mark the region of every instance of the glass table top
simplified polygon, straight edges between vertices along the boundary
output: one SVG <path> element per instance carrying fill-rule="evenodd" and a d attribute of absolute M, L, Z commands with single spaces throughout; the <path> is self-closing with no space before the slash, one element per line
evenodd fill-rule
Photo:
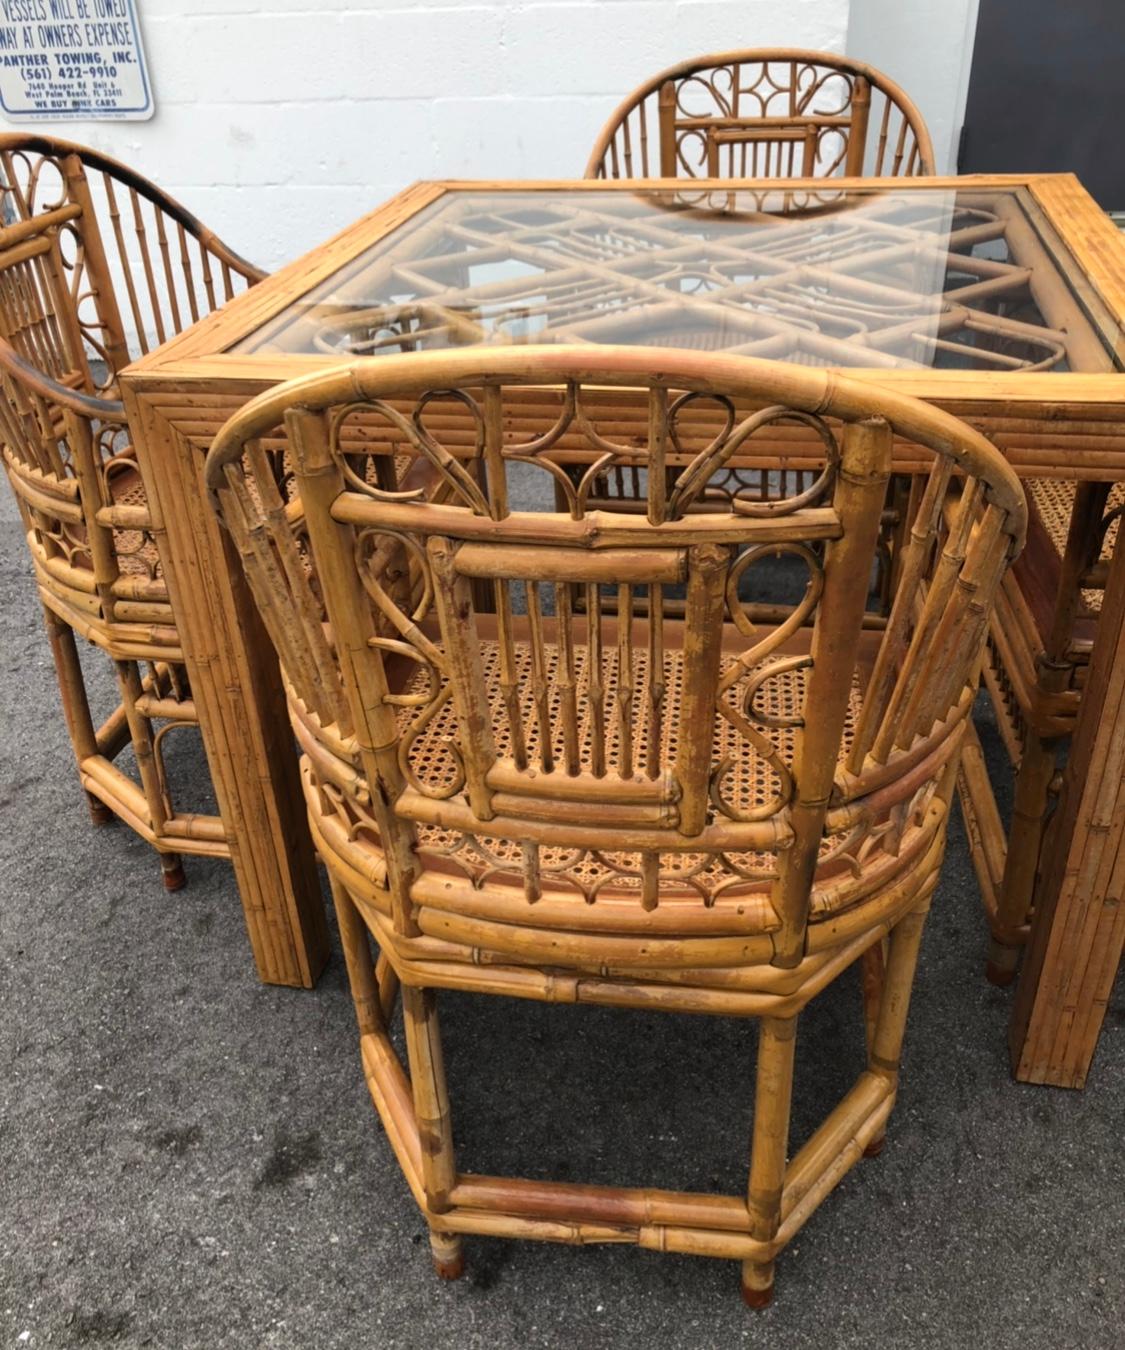
<path fill-rule="evenodd" d="M 230 350 L 351 356 L 439 349 L 483 343 L 596 342 L 712 350 L 835 367 L 1001 371 L 1094 371 L 1120 368 L 1035 225 L 1023 189 L 777 188 L 450 190 L 365 250 Z"/>

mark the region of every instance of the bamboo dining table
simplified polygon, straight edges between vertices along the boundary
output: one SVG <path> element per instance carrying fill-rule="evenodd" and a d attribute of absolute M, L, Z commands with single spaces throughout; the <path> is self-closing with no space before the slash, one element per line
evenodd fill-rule
<path fill-rule="evenodd" d="M 282 380 L 355 356 L 489 342 L 595 342 L 702 348 L 833 367 L 936 403 L 984 430 L 1023 476 L 1103 482 L 1125 481 L 1125 243 L 1071 174 L 948 178 L 737 181 L 420 182 L 128 368 L 120 380 L 146 486 L 259 975 L 265 982 L 312 987 L 328 955 L 325 918 L 276 660 L 241 579 L 241 569 L 205 495 L 204 453 L 222 423 L 252 396 Z M 1043 871 L 1009 1034 L 1013 1071 L 1021 1080 L 1079 1086 L 1085 1079 L 1125 936 L 1125 905 L 1118 904 L 1125 864 L 1125 695 L 1112 672 L 1125 669 L 1125 553 L 1114 556 L 1053 832 L 1051 865 Z"/>

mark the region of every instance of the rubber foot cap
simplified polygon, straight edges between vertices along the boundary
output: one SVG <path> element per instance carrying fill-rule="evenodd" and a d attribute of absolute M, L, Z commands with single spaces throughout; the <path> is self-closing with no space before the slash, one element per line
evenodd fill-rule
<path fill-rule="evenodd" d="M 465 1272 L 465 1263 L 464 1256 L 459 1254 L 456 1258 L 449 1260 L 440 1260 L 435 1257 L 433 1259 L 433 1267 L 436 1274 L 440 1279 L 447 1281 L 453 1281 L 461 1278 Z"/>
<path fill-rule="evenodd" d="M 871 1141 L 863 1150 L 863 1157 L 870 1159 L 877 1158 L 882 1152 L 885 1146 L 886 1140 L 885 1135 Z"/>
<path fill-rule="evenodd" d="M 1016 969 L 1004 967 L 992 961 L 987 961 L 985 974 L 988 982 L 997 987 L 1006 987 L 1011 985 L 1016 977 Z"/>
<path fill-rule="evenodd" d="M 186 875 L 182 863 L 179 863 L 174 868 L 162 871 L 164 888 L 171 893 L 183 888 L 186 883 Z"/>
<path fill-rule="evenodd" d="M 744 1304 L 755 1311 L 763 1310 L 772 1303 L 774 1291 L 772 1283 L 768 1288 L 762 1289 L 752 1288 L 742 1282 L 741 1287 L 741 1294 Z"/>

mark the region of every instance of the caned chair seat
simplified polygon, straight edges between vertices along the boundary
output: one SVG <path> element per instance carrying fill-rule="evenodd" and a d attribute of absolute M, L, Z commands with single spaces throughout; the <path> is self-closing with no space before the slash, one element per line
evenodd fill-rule
<path fill-rule="evenodd" d="M 152 593 L 167 598 L 167 589 L 162 577 L 159 552 L 152 534 L 152 521 L 146 490 L 136 461 L 119 460 L 107 484 L 113 505 L 131 509 L 128 518 L 137 520 L 132 527 L 117 526 L 114 530 L 114 549 L 122 575 L 145 576 L 152 582 Z"/>
<path fill-rule="evenodd" d="M 283 665 L 313 839 L 329 871 L 360 1028 L 364 1074 L 396 1155 L 428 1224 L 438 1274 L 460 1273 L 462 1233 L 580 1242 L 620 1242 L 740 1260 L 749 1304 L 770 1300 L 775 1257 L 860 1155 L 878 1151 L 897 1090 L 899 1054 L 922 923 L 938 878 L 952 792 L 994 593 L 1024 534 L 1024 495 L 999 453 L 967 426 L 929 407 L 816 370 L 711 354 L 630 348 L 519 347 L 369 358 L 282 386 L 251 402 L 221 432 L 207 457 L 206 478 Z M 458 1169 L 441 1058 L 436 992 L 447 988 L 560 1002 L 758 1017 L 761 1026 L 749 1185 L 741 1197 L 472 1175 Z M 808 1001 L 856 963 L 863 972 L 867 1064 L 848 1094 L 790 1158 L 787 1136 L 797 1018 Z M 873 585 L 894 435 L 932 455 L 933 468 L 895 542 L 893 604 L 883 612 Z M 794 466 L 738 479 L 730 470 L 782 421 Z M 264 446 L 287 440 L 300 512 L 287 512 Z M 390 1027 L 400 989 L 408 1065 L 400 1061 Z M 415 459 L 406 477 L 389 467 L 405 443 Z M 622 469 L 628 494 L 604 491 Z"/>
<path fill-rule="evenodd" d="M 1035 534 L 1041 529 L 1060 568 L 1065 553 L 1069 528 L 1074 508 L 1077 484 L 1066 480 L 1030 478 L 1026 485 L 1030 508 L 1028 549 L 1032 549 Z M 1125 507 L 1125 482 L 1110 485 L 1105 503 L 1103 522 L 1098 531 L 1100 542 L 1094 562 L 1108 565 L 1116 542 L 1121 512 Z M 1092 615 L 1100 612 L 1105 584 L 1081 587 L 1082 604 Z"/>
<path fill-rule="evenodd" d="M 559 927 L 577 932 L 652 935 L 654 929 L 673 931 L 684 925 L 700 935 L 767 934 L 779 923 L 761 887 L 771 867 L 768 852 L 726 853 L 724 868 L 704 850 L 663 856 L 658 905 L 648 909 L 636 904 L 643 880 L 624 858 L 543 843 L 533 906 L 528 905 L 524 851 L 508 834 L 478 831 L 470 847 L 455 829 L 421 820 L 417 828 L 417 858 L 422 869 L 413 891 L 435 910 L 471 912 L 482 920 Z M 362 762 L 354 740 L 334 739 L 331 750 L 293 689 L 289 690 L 299 740 L 310 757 L 305 783 L 311 796 L 310 811 L 326 844 L 358 871 L 385 878 L 386 859 L 376 824 L 356 814 L 356 795 L 346 787 L 362 780 Z M 535 702 L 543 696 L 552 711 L 546 783 L 565 771 L 567 727 L 571 726 L 578 746 L 576 788 L 595 774 L 596 712 L 583 700 L 572 723 L 557 716 L 569 690 L 560 684 L 559 650 L 548 619 L 540 656 L 527 634 L 527 619 L 513 619 L 512 667 L 529 762 L 544 763 Z M 631 656 L 634 714 L 627 766 L 620 734 L 611 734 L 605 745 L 605 770 L 627 778 L 644 777 L 646 763 L 668 765 L 675 759 L 674 726 L 666 721 L 651 742 L 644 714 L 653 692 L 648 653 L 642 649 Z M 741 811 L 764 810 L 779 794 L 779 776 L 763 756 L 747 753 L 732 723 L 720 719 L 715 726 L 712 761 L 730 765 L 723 784 Z M 782 763 L 791 762 L 808 671 L 788 668 L 763 684 L 753 704 Z M 458 771 L 449 747 L 455 742 L 458 717 L 448 701 L 410 745 L 417 777 L 430 789 L 449 787 Z M 810 923 L 852 908 L 871 879 L 858 880 L 853 861 L 827 842 L 810 908 Z M 485 680 L 491 690 L 500 761 L 513 760 L 512 738 L 502 715 L 500 684 L 504 651 L 481 616 L 481 657 Z M 889 874 L 917 860 L 932 841 L 936 820 L 925 815 L 926 800 L 920 798 L 897 840 L 897 853 L 883 858 Z M 675 707 L 683 687 L 684 655 L 670 632 L 662 663 L 663 697 Z M 843 768 L 862 709 L 861 675 L 856 671 L 846 714 L 840 752 Z M 651 782 L 651 803 L 674 813 L 676 790 L 664 773 Z M 604 700 L 611 708 L 617 693 L 619 663 L 612 659 L 605 670 Z M 428 676 L 412 670 L 401 692 L 411 699 L 424 695 Z M 877 633 L 867 633 L 858 665 L 868 673 L 877 651 Z M 588 647 L 576 640 L 572 655 L 579 671 L 588 667 Z M 727 624 L 723 644 L 735 652 L 745 639 Z M 409 736 L 412 718 L 408 709 L 399 715 L 400 735 Z M 548 822 L 558 805 L 545 796 L 541 817 Z M 799 640 L 785 646 L 790 657 L 808 644 Z M 619 803 L 607 799 L 602 818 L 608 820 Z M 493 945 L 504 947 L 504 931 L 493 929 Z M 720 665 L 720 675 L 732 669 L 733 656 Z M 390 918 L 390 897 L 384 894 L 384 912 Z"/>
<path fill-rule="evenodd" d="M 749 49 L 693 58 L 666 69 L 637 88 L 615 109 L 596 141 L 584 174 L 589 178 L 830 178 L 836 176 L 911 176 L 935 173 L 931 137 L 917 108 L 901 88 L 875 68 L 841 55 L 797 49 Z"/>
<path fill-rule="evenodd" d="M 197 721 L 146 492 L 118 395 L 117 375 L 133 356 L 170 337 L 262 275 L 232 253 L 185 210 L 132 170 L 87 148 L 35 134 L 0 135 L 0 169 L 4 224 L 0 229 L 0 443 L 7 475 L 19 506 L 56 666 L 66 722 L 94 821 L 119 817 L 156 847 L 169 889 L 183 885 L 182 853 L 230 856 L 219 817 L 174 803 L 176 784 L 163 752 L 167 738 Z M 105 718 L 95 720 L 75 636 L 99 647 L 113 662 L 120 702 Z M 129 774 L 115 760 L 131 745 L 137 772 Z"/>

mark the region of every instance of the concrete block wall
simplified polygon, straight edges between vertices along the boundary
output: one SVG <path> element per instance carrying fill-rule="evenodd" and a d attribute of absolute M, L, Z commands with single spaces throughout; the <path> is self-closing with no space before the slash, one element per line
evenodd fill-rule
<path fill-rule="evenodd" d="M 165 187 L 245 255 L 270 270 L 299 255 L 417 178 L 580 177 L 595 136 L 617 102 L 632 88 L 664 66 L 688 56 L 743 46 L 790 45 L 844 52 L 851 0 L 559 0 L 190 0 L 138 0 L 157 113 L 148 123 L 39 123 L 37 128 L 96 146 L 130 163 Z"/>

